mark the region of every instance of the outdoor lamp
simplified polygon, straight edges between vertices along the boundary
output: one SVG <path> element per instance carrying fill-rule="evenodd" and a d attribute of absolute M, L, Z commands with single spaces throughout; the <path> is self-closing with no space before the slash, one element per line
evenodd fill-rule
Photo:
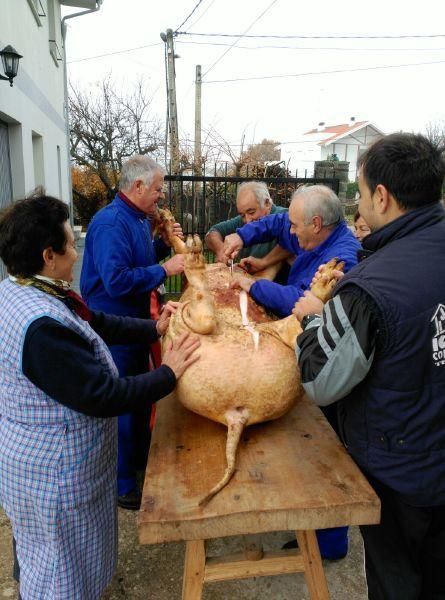
<path fill-rule="evenodd" d="M 3 65 L 3 68 L 6 76 L 0 75 L 0 80 L 9 80 L 11 88 L 13 85 L 13 78 L 17 75 L 19 63 L 19 61 L 22 57 L 11 45 L 7 45 L 0 53 Z"/>

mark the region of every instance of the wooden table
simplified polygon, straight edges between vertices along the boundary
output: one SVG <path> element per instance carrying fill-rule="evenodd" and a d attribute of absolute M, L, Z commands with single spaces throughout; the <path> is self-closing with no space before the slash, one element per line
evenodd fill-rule
<path fill-rule="evenodd" d="M 338 526 L 379 523 L 380 514 L 379 500 L 357 467 L 348 455 L 318 408 L 305 399 L 281 419 L 247 428 L 238 447 L 237 471 L 228 485 L 203 508 L 197 504 L 221 477 L 225 467 L 226 428 L 188 411 L 171 395 L 157 404 L 157 411 L 138 522 L 140 543 L 147 544 L 185 540 L 186 548 L 182 600 L 200 600 L 204 583 L 257 576 L 304 572 L 311 599 L 328 599 L 329 594 L 314 530 Z M 256 552 L 215 558 L 206 557 L 205 540 L 227 536 L 251 534 L 295 529 L 299 550 L 262 553 L 261 549 Z"/>

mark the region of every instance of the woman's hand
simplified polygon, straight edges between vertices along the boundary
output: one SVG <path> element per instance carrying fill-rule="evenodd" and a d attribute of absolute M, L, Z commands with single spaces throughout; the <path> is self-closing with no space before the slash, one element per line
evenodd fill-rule
<path fill-rule="evenodd" d="M 169 322 L 171 315 L 176 312 L 180 304 L 179 302 L 170 301 L 161 308 L 161 312 L 159 320 L 156 323 L 156 329 L 159 336 L 164 336 L 168 328 Z"/>
<path fill-rule="evenodd" d="M 170 367 L 173 371 L 177 379 L 179 379 L 186 369 L 200 358 L 200 355 L 195 353 L 195 352 L 200 345 L 200 341 L 198 337 L 187 332 L 180 336 L 172 343 L 171 343 L 164 353 L 162 363 Z"/>

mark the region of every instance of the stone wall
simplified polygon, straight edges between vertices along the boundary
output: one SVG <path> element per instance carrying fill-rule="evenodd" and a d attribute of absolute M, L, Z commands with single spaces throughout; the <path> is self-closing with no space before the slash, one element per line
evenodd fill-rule
<path fill-rule="evenodd" d="M 319 178 L 335 178 L 339 179 L 339 197 L 344 204 L 346 201 L 346 191 L 349 180 L 349 161 L 334 161 L 325 160 L 321 161 L 315 161 L 314 166 L 314 177 Z"/>

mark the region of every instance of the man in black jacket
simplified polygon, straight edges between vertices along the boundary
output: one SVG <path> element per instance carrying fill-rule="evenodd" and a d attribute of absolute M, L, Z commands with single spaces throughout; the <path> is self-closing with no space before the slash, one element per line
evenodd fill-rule
<path fill-rule="evenodd" d="M 324 406 L 337 401 L 340 433 L 347 449 L 368 478 L 382 502 L 381 525 L 361 526 L 364 543 L 369 598 L 373 600 L 436 600 L 445 598 L 445 215 L 440 201 L 445 168 L 441 151 L 421 135 L 395 134 L 379 140 L 362 156 L 359 174 L 360 211 L 372 232 L 363 242 L 365 258 L 337 283 L 333 297 L 324 307 L 309 293 L 297 303 L 293 312 L 302 323 L 303 331 L 297 341 L 297 354 L 304 388 L 317 404 Z"/>

